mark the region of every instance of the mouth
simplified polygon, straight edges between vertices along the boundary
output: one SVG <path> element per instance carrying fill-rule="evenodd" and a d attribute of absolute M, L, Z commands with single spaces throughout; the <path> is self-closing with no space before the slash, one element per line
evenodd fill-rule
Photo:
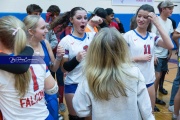
<path fill-rule="evenodd" d="M 80 28 L 85 29 L 85 25 L 81 25 Z"/>

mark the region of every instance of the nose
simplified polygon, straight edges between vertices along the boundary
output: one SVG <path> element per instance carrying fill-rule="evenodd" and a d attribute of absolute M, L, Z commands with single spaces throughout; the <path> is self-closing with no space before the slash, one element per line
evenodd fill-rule
<path fill-rule="evenodd" d="M 87 20 L 88 19 L 84 19 L 84 17 L 81 22 L 86 22 Z"/>
<path fill-rule="evenodd" d="M 142 17 L 140 17 L 141 22 L 143 20 L 145 19 Z"/>
<path fill-rule="evenodd" d="M 46 29 L 45 27 L 45 33 L 49 32 L 48 31 L 47 27 Z"/>

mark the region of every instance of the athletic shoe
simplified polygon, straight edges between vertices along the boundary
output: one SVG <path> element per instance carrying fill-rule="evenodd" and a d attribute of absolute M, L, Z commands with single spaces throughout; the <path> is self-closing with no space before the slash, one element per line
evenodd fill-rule
<path fill-rule="evenodd" d="M 167 104 L 164 102 L 164 101 L 157 98 L 156 99 L 156 104 L 165 105 Z"/>
<path fill-rule="evenodd" d="M 159 108 L 156 106 L 154 108 L 154 112 L 160 112 Z"/>
<path fill-rule="evenodd" d="M 62 115 L 61 117 L 61 114 L 58 114 L 58 118 L 60 119 L 57 120 L 63 120 L 64 119 Z"/>
<path fill-rule="evenodd" d="M 170 112 L 174 112 L 174 105 L 170 106 L 169 105 L 168 109 Z"/>
<path fill-rule="evenodd" d="M 163 88 L 162 88 L 158 90 L 160 91 L 158 92 L 160 92 L 165 95 L 169 94 L 168 93 L 168 91 Z"/>

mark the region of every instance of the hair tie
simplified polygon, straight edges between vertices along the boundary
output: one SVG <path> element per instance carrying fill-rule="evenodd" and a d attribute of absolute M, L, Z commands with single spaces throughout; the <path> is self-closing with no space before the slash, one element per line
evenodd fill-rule
<path fill-rule="evenodd" d="M 15 31 L 11 34 L 14 35 L 18 32 L 18 30 L 22 28 L 19 27 L 15 29 L 13 28 L 11 28 L 11 30 Z"/>

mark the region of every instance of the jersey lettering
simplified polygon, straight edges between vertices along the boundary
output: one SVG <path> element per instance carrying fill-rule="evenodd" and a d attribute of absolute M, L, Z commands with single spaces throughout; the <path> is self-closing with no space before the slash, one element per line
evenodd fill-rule
<path fill-rule="evenodd" d="M 144 54 L 151 54 L 151 52 L 150 45 L 144 45 Z"/>

